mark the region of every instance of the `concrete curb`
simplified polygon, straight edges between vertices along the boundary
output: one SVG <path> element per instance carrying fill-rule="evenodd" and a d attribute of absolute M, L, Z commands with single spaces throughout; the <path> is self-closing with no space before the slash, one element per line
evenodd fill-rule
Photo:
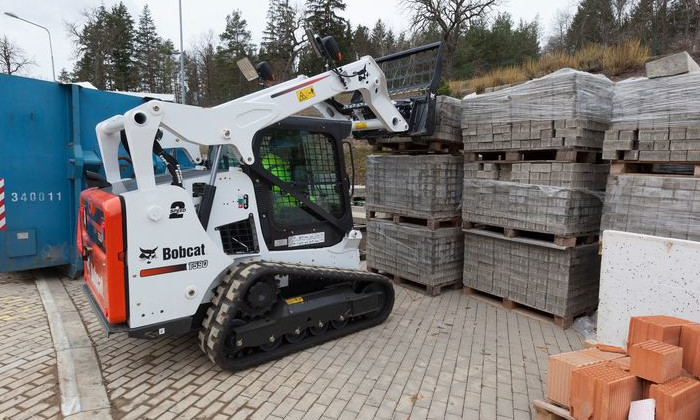
<path fill-rule="evenodd" d="M 111 419 L 111 405 L 104 386 L 98 360 L 89 337 L 78 312 L 59 278 L 39 272 L 36 277 L 36 284 L 47 315 L 57 359 L 59 385 L 61 397 L 61 411 L 65 419 L 97 418 L 102 419 Z"/>

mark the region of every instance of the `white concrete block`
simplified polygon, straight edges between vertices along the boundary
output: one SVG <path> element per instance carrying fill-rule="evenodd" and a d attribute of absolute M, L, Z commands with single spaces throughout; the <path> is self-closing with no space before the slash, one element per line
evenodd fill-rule
<path fill-rule="evenodd" d="M 631 404 L 628 420 L 655 420 L 655 399 L 645 399 L 643 400 L 633 401 Z"/>
<path fill-rule="evenodd" d="M 648 78 L 654 78 L 677 75 L 692 72 L 700 72 L 700 67 L 685 50 L 684 52 L 678 53 L 649 62 L 645 65 Z"/>
<path fill-rule="evenodd" d="M 625 232 L 606 230 L 603 234 L 603 247 L 601 268 L 597 334 L 597 342 L 626 347 L 630 316 L 663 315 L 675 316 L 700 323 L 700 242 L 666 238 Z"/>

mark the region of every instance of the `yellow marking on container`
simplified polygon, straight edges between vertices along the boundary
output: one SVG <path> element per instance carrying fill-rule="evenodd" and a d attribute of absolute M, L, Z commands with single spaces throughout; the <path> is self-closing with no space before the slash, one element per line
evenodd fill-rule
<path fill-rule="evenodd" d="M 288 305 L 297 304 L 297 303 L 301 303 L 303 302 L 303 298 L 301 297 L 293 297 L 295 298 L 290 298 L 285 300 Z"/>
<path fill-rule="evenodd" d="M 302 102 L 312 98 L 316 96 L 316 95 L 312 85 L 308 87 L 304 88 L 297 91 L 296 92 L 297 97 L 299 102 Z"/>
<path fill-rule="evenodd" d="M 367 128 L 367 122 L 363 121 L 359 122 L 356 122 L 354 128 L 357 129 L 363 129 Z"/>

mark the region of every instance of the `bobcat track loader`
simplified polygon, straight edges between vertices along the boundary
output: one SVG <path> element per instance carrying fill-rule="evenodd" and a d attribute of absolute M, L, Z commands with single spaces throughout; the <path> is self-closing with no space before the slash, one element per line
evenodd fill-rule
<path fill-rule="evenodd" d="M 301 76 L 209 109 L 154 100 L 98 124 L 96 128 L 105 176 L 92 175 L 94 186 L 81 193 L 77 244 L 84 260 L 84 288 L 107 333 L 125 332 L 134 337 L 155 338 L 198 331 L 200 346 L 212 362 L 225 369 L 239 370 L 382 323 L 393 309 L 394 293 L 391 283 L 383 276 L 358 270 L 361 233 L 353 229 L 348 182 L 341 143 L 352 131 L 364 137 L 421 134 L 429 132 L 443 52 L 439 42 L 376 60 L 368 56 L 338 67 L 340 55 L 334 40 L 308 33 L 309 41 L 329 70 L 312 77 Z M 164 130 L 184 141 L 210 148 L 210 157 L 206 169 L 182 171 L 158 143 Z M 136 176 L 121 180 L 118 159 L 121 144 L 129 155 Z M 269 67 L 242 62 L 245 77 L 269 79 Z M 155 177 L 152 165 L 152 152 L 166 162 L 169 173 Z M 325 118 L 292 116 L 308 107 L 315 107 Z M 354 94 L 350 103 L 343 104 L 332 98 L 344 93 Z M 412 98 L 408 91 L 423 91 Z M 392 91 L 402 98 L 392 99 Z"/>

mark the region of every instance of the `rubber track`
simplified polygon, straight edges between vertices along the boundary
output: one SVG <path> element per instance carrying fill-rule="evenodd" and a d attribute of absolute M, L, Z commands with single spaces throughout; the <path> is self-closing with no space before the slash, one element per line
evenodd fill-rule
<path fill-rule="evenodd" d="M 394 293 L 392 284 L 385 276 L 358 270 L 348 270 L 302 265 L 258 261 L 238 265 L 225 275 L 217 289 L 211 305 L 208 309 L 199 334 L 200 346 L 209 359 L 224 370 L 242 370 L 269 361 L 277 359 L 289 354 L 380 324 L 389 316 L 394 304 Z M 385 308 L 381 314 L 369 319 L 355 320 L 342 329 L 330 329 L 324 334 L 317 336 L 309 335 L 298 343 L 292 344 L 285 342 L 276 349 L 269 352 L 258 351 L 240 358 L 233 359 L 226 356 L 226 347 L 224 343 L 226 338 L 227 324 L 240 309 L 238 298 L 251 282 L 262 276 L 273 274 L 292 275 L 299 281 L 312 281 L 323 287 L 335 284 L 357 281 L 369 283 L 379 283 L 385 286 L 386 292 Z"/>

